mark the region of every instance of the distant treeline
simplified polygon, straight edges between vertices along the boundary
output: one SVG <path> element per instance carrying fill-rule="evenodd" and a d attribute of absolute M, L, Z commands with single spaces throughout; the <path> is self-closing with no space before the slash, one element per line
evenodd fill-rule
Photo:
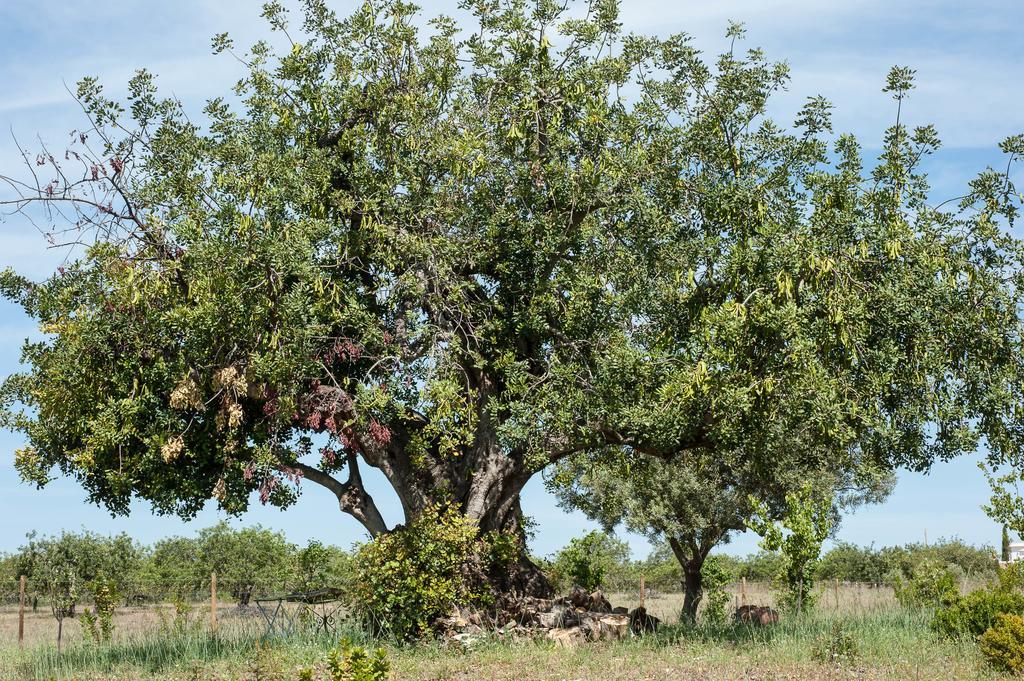
<path fill-rule="evenodd" d="M 0 575 L 8 598 L 15 590 L 19 575 L 27 576 L 29 592 L 44 596 L 46 579 L 56 571 L 72 573 L 82 594 L 89 593 L 89 585 L 99 579 L 109 580 L 125 601 L 198 597 L 209 589 L 210 575 L 216 571 L 221 594 L 243 604 L 255 597 L 294 591 L 345 587 L 352 574 L 350 551 L 313 541 L 302 547 L 288 542 L 282 533 L 258 526 L 238 530 L 222 523 L 200 531 L 195 537 L 169 537 L 147 547 L 124 534 L 108 536 L 87 532 L 66 532 L 54 537 L 39 537 L 33 532 L 18 551 L 0 557 Z M 963 579 L 982 579 L 994 575 L 998 561 L 992 548 L 972 546 L 956 538 L 928 545 L 918 544 L 878 548 L 841 543 L 822 555 L 817 571 L 817 579 L 888 585 L 912 575 L 917 567 L 925 563 L 947 569 Z M 678 562 L 666 546 L 657 546 L 646 559 L 633 560 L 627 542 L 599 531 L 574 539 L 549 558 L 536 558 L 559 589 L 568 589 L 582 564 L 606 590 L 632 590 L 643 576 L 649 588 L 664 591 L 679 591 L 682 577 Z M 779 556 L 764 552 L 742 557 L 714 553 L 713 561 L 733 580 L 769 582 L 777 577 L 781 568 Z"/>
<path fill-rule="evenodd" d="M 350 554 L 345 550 L 315 542 L 299 547 L 287 541 L 283 534 L 260 526 L 237 529 L 222 523 L 202 530 L 194 537 L 169 537 L 147 547 L 125 534 L 106 536 L 90 532 L 65 532 L 58 536 L 42 538 L 31 532 L 22 548 L 0 558 L 0 570 L 8 599 L 20 576 L 26 575 L 29 594 L 45 596 L 55 574 L 71 576 L 75 593 L 87 594 L 98 580 L 108 582 L 123 601 L 186 600 L 208 594 L 212 573 L 216 572 L 221 598 L 231 598 L 243 604 L 258 596 L 343 586 L 349 574 Z"/>
<path fill-rule="evenodd" d="M 878 586 L 891 585 L 897 580 L 909 578 L 918 566 L 925 564 L 946 568 L 958 577 L 968 579 L 984 579 L 995 574 L 998 561 L 993 548 L 973 546 L 955 538 L 946 539 L 927 545 L 916 543 L 890 547 L 862 547 L 847 543 L 840 543 L 823 554 L 817 566 L 816 576 L 820 580 L 867 583 Z M 564 549 L 542 562 L 555 582 L 562 588 L 567 588 L 572 563 L 579 560 L 577 553 L 581 545 L 586 545 L 593 568 L 600 570 L 605 588 L 615 590 L 634 588 L 642 575 L 649 587 L 665 591 L 679 591 L 682 580 L 680 567 L 667 545 L 657 546 L 645 560 L 632 560 L 627 543 L 613 536 L 595 532 L 582 539 L 572 540 Z M 777 554 L 761 552 L 742 557 L 719 553 L 712 555 L 712 559 L 734 582 L 746 577 L 747 581 L 772 582 L 782 570 L 781 559 Z"/>
<path fill-rule="evenodd" d="M 908 578 L 920 564 L 927 563 L 948 568 L 958 579 L 984 579 L 994 576 L 998 562 L 994 551 L 988 547 L 975 547 L 956 538 L 928 545 L 916 544 L 878 548 L 871 546 L 864 547 L 842 543 L 822 554 L 816 574 L 818 580 L 867 583 L 878 586 L 891 585 L 897 580 Z M 682 580 L 679 564 L 667 547 L 656 547 L 645 560 L 622 560 L 623 549 L 610 550 L 607 555 L 621 558 L 606 561 L 604 581 L 612 588 L 638 583 L 641 573 L 650 588 L 677 591 Z M 772 582 L 782 569 L 778 554 L 762 552 L 743 557 L 724 554 L 712 554 L 714 560 L 728 575 L 731 581 Z M 619 540 L 608 538 L 613 545 Z M 551 564 L 557 566 L 558 556 Z M 558 571 L 555 566 L 554 571 L 557 579 Z"/>

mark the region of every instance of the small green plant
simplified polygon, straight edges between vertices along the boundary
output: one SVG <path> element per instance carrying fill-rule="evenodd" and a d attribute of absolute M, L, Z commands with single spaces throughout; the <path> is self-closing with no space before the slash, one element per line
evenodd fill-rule
<path fill-rule="evenodd" d="M 172 617 L 163 609 L 157 609 L 157 615 L 161 634 L 167 636 L 182 636 L 199 631 L 200 623 L 192 619 L 191 615 L 193 610 L 192 605 L 182 599 L 178 598 L 173 603 L 174 611 Z"/>
<path fill-rule="evenodd" d="M 702 588 L 704 593 L 705 607 L 703 616 L 707 622 L 722 623 L 727 620 L 727 608 L 731 599 L 725 588 L 731 580 L 731 576 L 725 567 L 724 562 L 718 555 L 712 555 L 706 559 L 701 569 L 702 581 Z"/>
<path fill-rule="evenodd" d="M 351 645 L 347 641 L 328 653 L 327 660 L 327 665 L 330 681 L 386 681 L 390 673 L 390 664 L 386 651 L 382 648 L 376 650 L 372 655 L 364 647 Z"/>
<path fill-rule="evenodd" d="M 856 640 L 845 629 L 841 622 L 835 621 L 829 631 L 817 637 L 812 652 L 813 659 L 824 664 L 837 665 L 851 662 L 858 657 L 858 648 Z"/>
<path fill-rule="evenodd" d="M 892 581 L 896 598 L 901 605 L 908 608 L 939 607 L 952 602 L 960 596 L 955 575 L 945 566 L 926 559 L 914 567 L 910 576 L 906 578 L 898 576 Z"/>
<path fill-rule="evenodd" d="M 281 662 L 267 643 L 257 642 L 248 664 L 249 677 L 254 681 L 278 681 L 284 677 L 284 673 Z"/>
<path fill-rule="evenodd" d="M 979 649 L 989 663 L 996 668 L 1018 675 L 1024 673 L 1024 618 L 1018 615 L 1003 614 L 998 616 L 995 624 L 984 632 L 979 639 Z"/>
<path fill-rule="evenodd" d="M 94 643 L 98 644 L 102 641 L 100 631 L 97 625 L 97 617 L 89 608 L 85 608 L 84 612 L 79 616 L 80 626 Z"/>

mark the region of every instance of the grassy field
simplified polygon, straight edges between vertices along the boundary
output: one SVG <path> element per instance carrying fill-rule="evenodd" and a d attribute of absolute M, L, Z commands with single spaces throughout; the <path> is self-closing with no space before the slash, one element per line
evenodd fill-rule
<path fill-rule="evenodd" d="M 635 679 L 967 679 L 998 678 L 985 667 L 972 643 L 942 640 L 929 630 L 930 614 L 899 609 L 889 590 L 843 585 L 837 591 L 825 589 L 817 609 L 805 618 L 785 618 L 779 626 L 761 629 L 738 626 L 685 628 L 671 623 L 654 636 L 615 643 L 588 644 L 568 651 L 542 639 L 486 637 L 466 649 L 457 644 L 435 643 L 412 646 L 387 645 L 393 664 L 393 678 L 421 681 L 565 681 Z M 172 605 L 119 609 L 114 643 L 98 647 L 86 640 L 76 620 L 65 622 L 65 648 L 59 655 L 54 647 L 55 621 L 42 609 L 26 619 L 26 649 L 18 650 L 16 611 L 7 607 L 0 612 L 0 679 L 205 679 L 266 681 L 296 679 L 298 668 L 318 663 L 335 640 L 262 640 L 263 624 L 254 614 L 238 615 L 231 606 L 220 609 L 218 637 L 208 635 L 209 610 L 198 606 L 189 615 L 176 618 Z M 838 664 L 823 664 L 814 657 L 837 623 L 855 642 L 856 654 Z M 647 599 L 648 610 L 670 623 L 676 620 L 681 598 L 676 594 Z M 747 588 L 748 603 L 769 603 L 771 595 L 758 584 Z M 612 594 L 612 603 L 634 606 L 635 594 Z M 347 635 L 370 645 L 358 631 Z"/>

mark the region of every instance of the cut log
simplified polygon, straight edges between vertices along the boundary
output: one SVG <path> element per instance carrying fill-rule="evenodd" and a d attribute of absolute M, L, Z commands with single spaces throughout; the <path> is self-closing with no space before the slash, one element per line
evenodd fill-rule
<path fill-rule="evenodd" d="M 626 615 L 606 615 L 598 620 L 600 627 L 600 640 L 610 641 L 623 640 L 629 637 L 630 633 L 630 618 Z"/>
<path fill-rule="evenodd" d="M 738 623 L 745 623 L 757 626 L 765 626 L 779 623 L 779 613 L 771 607 L 754 605 L 744 605 L 736 609 L 734 616 L 734 620 Z"/>
<path fill-rule="evenodd" d="M 612 613 L 612 608 L 611 604 L 601 591 L 598 590 L 590 594 L 589 601 L 589 609 L 591 612 L 606 613 Z"/>
<path fill-rule="evenodd" d="M 568 598 L 568 601 L 571 606 L 578 609 L 589 610 L 591 602 L 591 595 L 585 590 L 578 586 L 574 586 Z"/>
<path fill-rule="evenodd" d="M 575 627 L 564 629 L 553 629 L 549 630 L 547 638 L 555 642 L 556 646 L 567 648 L 574 648 L 584 642 L 584 636 L 580 628 Z"/>

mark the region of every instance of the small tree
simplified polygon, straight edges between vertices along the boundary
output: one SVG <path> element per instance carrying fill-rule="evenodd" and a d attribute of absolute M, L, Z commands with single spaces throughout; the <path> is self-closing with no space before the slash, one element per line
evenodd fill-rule
<path fill-rule="evenodd" d="M 45 562 L 42 571 L 46 592 L 50 602 L 52 612 L 58 623 L 57 642 L 58 652 L 62 645 L 62 632 L 64 619 L 73 615 L 78 596 L 77 578 L 74 564 L 61 554 L 51 554 L 52 560 Z"/>
<path fill-rule="evenodd" d="M 726 621 L 726 609 L 730 600 L 729 594 L 725 591 L 725 587 L 729 582 L 731 577 L 721 556 L 713 555 L 705 560 L 701 570 L 703 592 L 706 599 L 706 606 L 704 616 L 709 622 L 720 623 Z M 685 612 L 684 617 L 689 615 Z"/>
<path fill-rule="evenodd" d="M 767 510 L 761 502 L 753 501 L 756 511 L 749 527 L 762 537 L 761 545 L 766 551 L 779 551 L 783 559 L 783 584 L 785 589 L 781 604 L 799 614 L 814 605 L 813 589 L 815 572 L 823 543 L 834 525 L 831 499 L 814 490 L 809 484 L 797 492 L 786 495 L 787 512 L 779 523 L 771 521 Z"/>
<path fill-rule="evenodd" d="M 1001 551 L 1001 560 L 1004 562 L 1010 562 L 1010 540 L 1007 526 L 1004 524 L 1002 528 Z"/>
<path fill-rule="evenodd" d="M 202 574 L 205 567 L 200 563 L 198 542 L 195 538 L 185 537 L 169 537 L 160 540 L 155 544 L 143 570 L 143 580 L 153 591 L 155 596 L 162 598 L 188 599 L 201 589 L 209 576 L 209 572 Z"/>
<path fill-rule="evenodd" d="M 845 508 L 885 498 L 892 486 L 892 475 L 861 466 L 857 460 L 836 461 L 830 471 L 801 466 L 802 455 L 793 443 L 772 467 L 754 466 L 743 460 L 742 453 L 729 450 L 712 461 L 685 451 L 670 462 L 622 450 L 609 450 L 596 455 L 581 454 L 557 465 L 547 483 L 564 507 L 578 509 L 608 528 L 620 525 L 648 536 L 653 542 L 666 542 L 681 569 L 680 580 L 684 591 L 683 619 L 694 623 L 704 592 L 704 563 L 714 548 L 729 541 L 734 532 L 745 530 L 755 508 L 752 498 L 772 521 L 786 513 L 787 493 L 799 490 L 805 479 L 812 477 L 837 492 L 831 513 L 837 516 Z"/>
<path fill-rule="evenodd" d="M 88 584 L 98 580 L 107 581 L 116 592 L 128 594 L 139 580 L 146 553 L 140 545 L 124 533 L 113 536 L 105 536 L 87 531 L 77 532 L 65 532 L 53 537 L 40 537 L 34 532 L 28 534 L 27 541 L 11 559 L 17 575 L 26 575 L 30 583 L 44 586 L 46 565 L 65 562 L 73 568 L 78 584 Z"/>

